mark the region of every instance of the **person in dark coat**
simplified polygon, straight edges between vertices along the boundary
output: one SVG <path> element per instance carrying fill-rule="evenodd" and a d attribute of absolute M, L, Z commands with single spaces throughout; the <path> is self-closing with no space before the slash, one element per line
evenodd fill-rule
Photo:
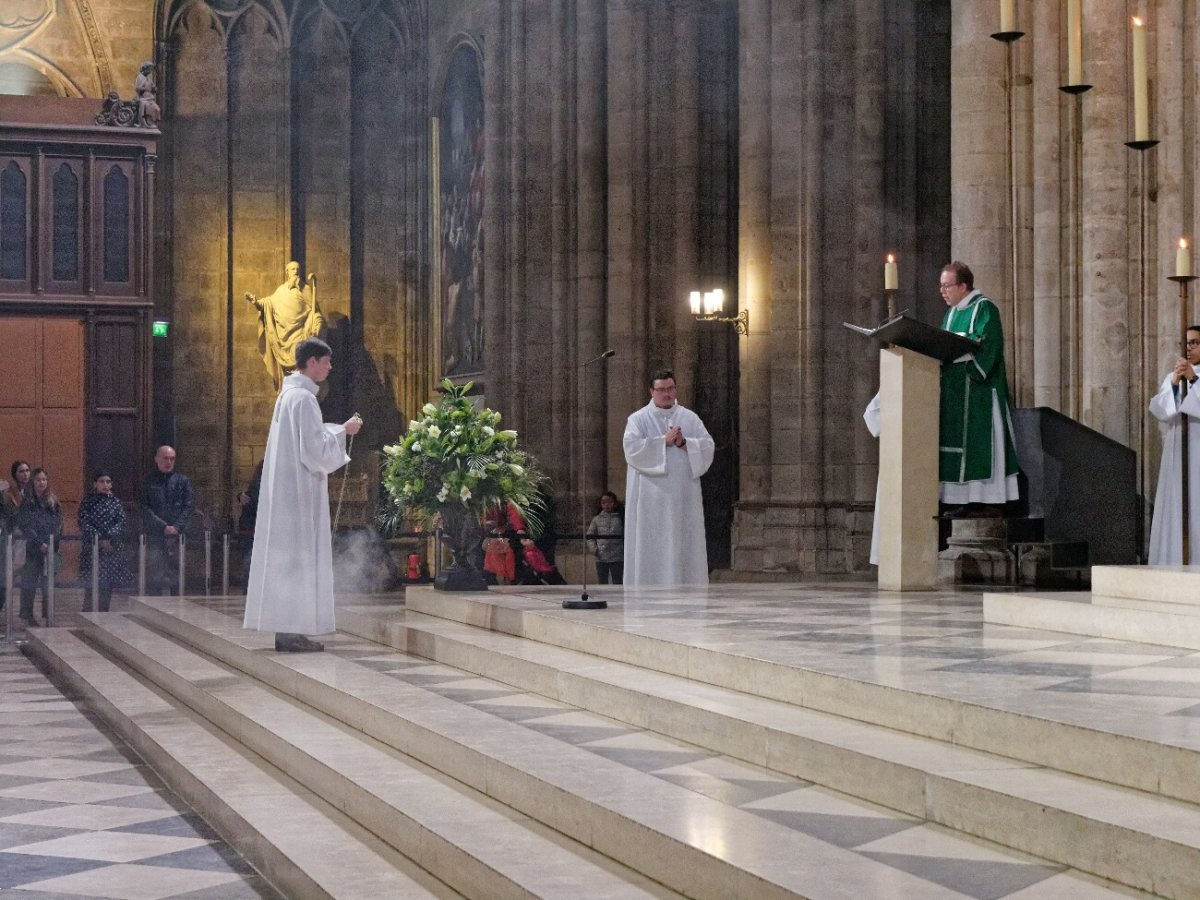
<path fill-rule="evenodd" d="M 185 532 L 193 510 L 193 492 L 189 479 L 175 470 L 176 452 L 171 446 L 160 446 L 155 455 L 156 470 L 146 478 L 138 494 L 148 554 L 148 580 L 147 589 L 150 594 L 171 593 L 171 585 L 178 558 L 180 538 Z"/>
<path fill-rule="evenodd" d="M 123 540 L 126 526 L 126 518 L 121 502 L 112 492 L 113 485 L 111 475 L 102 469 L 95 474 L 92 491 L 82 502 L 78 511 L 78 521 L 82 543 L 80 573 L 84 588 L 84 612 L 95 610 L 95 600 L 92 595 L 93 583 L 93 541 L 99 540 L 98 592 L 98 607 L 100 612 L 109 612 L 113 585 L 126 583 L 130 577 L 126 562 Z"/>
<path fill-rule="evenodd" d="M 10 469 L 12 481 L 6 481 L 0 478 L 0 611 L 4 608 L 7 599 L 6 594 L 6 545 L 9 535 L 14 537 L 13 554 L 13 574 L 15 579 L 24 563 L 24 547 L 16 540 L 17 530 L 16 520 L 20 506 L 28 492 L 32 471 L 30 465 L 23 460 L 18 459 L 13 462 Z"/>
<path fill-rule="evenodd" d="M 28 627 L 41 624 L 34 617 L 33 606 L 36 590 L 41 587 L 43 620 L 47 617 L 47 595 L 49 579 L 54 576 L 52 570 L 51 539 L 56 545 L 61 538 L 63 525 L 61 508 L 49 485 L 48 473 L 42 468 L 35 468 L 32 474 L 31 482 L 33 489 L 19 507 L 17 522 L 26 544 L 26 559 L 21 579 L 20 617 Z"/>

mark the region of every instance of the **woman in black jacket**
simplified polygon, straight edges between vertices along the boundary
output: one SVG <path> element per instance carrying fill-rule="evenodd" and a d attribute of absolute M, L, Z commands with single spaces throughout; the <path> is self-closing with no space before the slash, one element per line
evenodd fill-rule
<path fill-rule="evenodd" d="M 52 560 L 49 554 L 51 537 L 56 544 L 61 538 L 63 525 L 61 507 L 50 489 L 48 475 L 44 468 L 33 469 L 31 481 L 32 491 L 22 503 L 18 513 L 18 526 L 26 543 L 26 561 L 22 572 L 20 616 L 27 626 L 41 624 L 34 618 L 33 609 L 34 594 L 40 585 L 42 592 L 42 613 L 45 620 L 47 612 L 47 560 Z"/>

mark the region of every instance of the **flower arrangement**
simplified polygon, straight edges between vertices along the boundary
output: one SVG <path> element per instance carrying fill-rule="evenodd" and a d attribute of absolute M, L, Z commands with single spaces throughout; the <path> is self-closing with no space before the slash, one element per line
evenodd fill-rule
<path fill-rule="evenodd" d="M 420 418 L 409 422 L 407 432 L 397 444 L 382 447 L 385 458 L 382 482 L 392 501 L 391 515 L 406 515 L 430 527 L 438 517 L 469 515 L 477 521 L 491 508 L 511 502 L 534 530 L 539 524 L 544 505 L 541 492 L 548 479 L 529 455 L 517 447 L 517 431 L 500 429 L 501 414 L 487 408 L 478 408 L 467 395 L 473 383 L 456 386 L 448 379 L 441 381 L 443 395 L 439 404 L 425 403 Z"/>

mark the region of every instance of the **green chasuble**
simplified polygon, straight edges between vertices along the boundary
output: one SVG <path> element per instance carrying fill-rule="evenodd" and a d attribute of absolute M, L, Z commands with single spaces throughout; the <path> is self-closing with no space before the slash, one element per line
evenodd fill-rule
<path fill-rule="evenodd" d="M 964 308 L 948 308 L 941 328 L 982 342 L 978 351 L 964 359 L 943 363 L 941 372 L 940 433 L 940 461 L 939 480 L 945 482 L 967 482 L 989 479 L 993 469 L 993 397 L 997 400 L 1003 426 L 1005 458 L 1003 471 L 1006 476 L 1017 473 L 1018 465 L 1014 447 L 1004 359 L 1004 339 L 999 310 L 993 302 L 977 291 L 970 295 Z"/>

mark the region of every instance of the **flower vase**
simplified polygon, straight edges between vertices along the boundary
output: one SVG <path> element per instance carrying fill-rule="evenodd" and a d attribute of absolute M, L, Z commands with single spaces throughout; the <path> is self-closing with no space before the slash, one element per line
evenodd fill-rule
<path fill-rule="evenodd" d="M 442 508 L 442 539 L 450 548 L 454 556 L 453 563 L 438 573 L 434 581 L 434 589 L 450 591 L 480 591 L 489 589 L 482 568 L 484 534 L 478 514 L 458 504 Z"/>

